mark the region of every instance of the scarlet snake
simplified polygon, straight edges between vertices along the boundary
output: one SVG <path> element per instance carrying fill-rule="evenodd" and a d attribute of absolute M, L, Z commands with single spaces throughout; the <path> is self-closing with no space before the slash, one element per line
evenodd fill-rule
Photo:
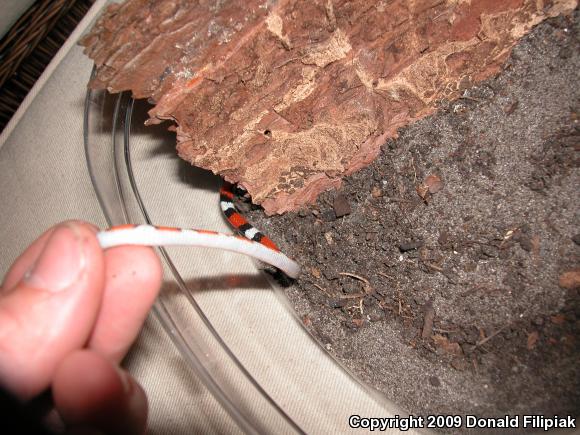
<path fill-rule="evenodd" d="M 229 222 L 243 236 L 230 235 L 208 230 L 178 228 L 149 225 L 139 225 L 131 224 L 115 226 L 107 230 L 101 231 L 97 234 L 100 245 L 103 249 L 116 246 L 127 245 L 158 246 L 190 246 L 222 249 L 247 255 L 278 268 L 291 278 L 297 278 L 300 273 L 300 265 L 282 253 L 273 241 L 255 228 L 238 212 L 232 201 L 234 196 L 231 184 L 225 182 L 220 190 L 220 206 Z"/>

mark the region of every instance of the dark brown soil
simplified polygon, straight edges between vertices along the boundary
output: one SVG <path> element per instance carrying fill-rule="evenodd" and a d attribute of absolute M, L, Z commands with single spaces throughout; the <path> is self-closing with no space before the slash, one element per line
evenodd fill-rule
<path fill-rule="evenodd" d="M 401 131 L 399 139 L 386 143 L 379 158 L 369 167 L 344 180 L 341 192 L 326 192 L 312 209 L 267 219 L 259 209 L 246 210 L 247 216 L 304 266 L 303 276 L 285 291 L 306 326 L 353 374 L 414 414 L 472 414 L 494 416 L 509 414 L 580 415 L 580 291 L 558 281 L 563 273 L 580 268 L 578 189 L 580 185 L 580 127 L 578 123 L 580 55 L 578 15 L 545 22 L 518 44 L 500 76 L 471 89 L 457 102 L 441 102 L 440 112 Z"/>

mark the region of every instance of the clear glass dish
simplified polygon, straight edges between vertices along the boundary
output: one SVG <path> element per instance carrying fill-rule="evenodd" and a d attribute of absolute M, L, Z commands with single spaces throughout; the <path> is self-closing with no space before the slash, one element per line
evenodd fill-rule
<path fill-rule="evenodd" d="M 358 382 L 327 353 L 308 333 L 289 305 L 282 291 L 252 264 L 251 260 L 232 253 L 203 251 L 203 256 L 185 248 L 159 249 L 165 268 L 165 285 L 152 311 L 193 371 L 243 431 L 247 433 L 309 433 L 342 432 L 348 429 L 348 416 L 352 414 L 383 416 L 401 414 L 390 402 Z M 143 127 L 148 107 L 144 101 L 135 101 L 126 93 L 115 95 L 88 89 L 85 102 L 84 137 L 87 165 L 94 188 L 109 225 L 149 223 L 230 232 L 226 220 L 215 218 L 220 213 L 218 199 L 219 178 L 191 166 L 177 157 L 174 147 L 176 137 L 167 131 L 167 125 Z M 201 269 L 216 272 L 200 279 L 197 272 Z"/>

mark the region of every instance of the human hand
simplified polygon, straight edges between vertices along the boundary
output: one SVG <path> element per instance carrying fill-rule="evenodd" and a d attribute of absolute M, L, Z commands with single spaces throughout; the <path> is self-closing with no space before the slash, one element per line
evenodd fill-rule
<path fill-rule="evenodd" d="M 162 274 L 159 259 L 150 247 L 126 246 L 102 250 L 97 241 L 95 227 L 81 222 L 66 222 L 50 229 L 32 244 L 14 263 L 7 273 L 0 289 L 0 384 L 24 403 L 51 387 L 55 407 L 68 427 L 90 427 L 106 433 L 141 433 L 145 430 L 147 415 L 147 401 L 144 391 L 130 375 L 117 366 L 136 337 L 160 289 Z"/>

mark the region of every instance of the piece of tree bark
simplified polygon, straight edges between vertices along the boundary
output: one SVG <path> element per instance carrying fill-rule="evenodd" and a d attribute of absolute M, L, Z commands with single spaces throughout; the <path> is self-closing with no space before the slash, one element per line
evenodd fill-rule
<path fill-rule="evenodd" d="M 340 186 L 341 178 L 371 163 L 387 138 L 395 137 L 399 128 L 436 111 L 436 100 L 457 98 L 465 88 L 498 72 L 516 41 L 545 18 L 571 12 L 577 5 L 577 0 L 317 0 L 158 0 L 128 0 L 124 5 L 111 5 L 81 43 L 98 68 L 91 86 L 115 92 L 130 90 L 136 98 L 148 98 L 154 103 L 148 123 L 172 120 L 176 125 L 178 154 L 184 159 L 242 185 L 269 215 L 294 210 L 314 201 L 321 191 Z"/>

